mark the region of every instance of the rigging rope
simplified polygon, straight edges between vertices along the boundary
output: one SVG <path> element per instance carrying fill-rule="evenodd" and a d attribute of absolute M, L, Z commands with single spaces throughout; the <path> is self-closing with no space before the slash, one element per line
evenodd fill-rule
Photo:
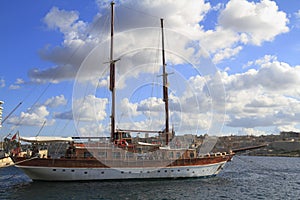
<path fill-rule="evenodd" d="M 119 4 L 121 5 L 118 6 L 123 7 L 127 9 L 131 10 L 137 13 L 143 14 L 143 15 L 151 17 L 156 19 L 160 19 L 161 17 L 147 13 L 148 12 L 145 12 L 135 9 L 134 8 Z"/>

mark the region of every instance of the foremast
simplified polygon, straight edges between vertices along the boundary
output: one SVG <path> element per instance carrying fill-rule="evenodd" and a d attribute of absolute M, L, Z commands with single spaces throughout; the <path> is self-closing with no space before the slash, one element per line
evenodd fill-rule
<path fill-rule="evenodd" d="M 113 1 L 110 3 L 111 7 L 111 33 L 110 56 L 110 84 L 109 88 L 111 92 L 112 98 L 111 117 L 111 141 L 115 140 L 114 139 L 115 129 L 115 63 L 113 51 L 113 44 L 114 26 L 114 1 Z"/>

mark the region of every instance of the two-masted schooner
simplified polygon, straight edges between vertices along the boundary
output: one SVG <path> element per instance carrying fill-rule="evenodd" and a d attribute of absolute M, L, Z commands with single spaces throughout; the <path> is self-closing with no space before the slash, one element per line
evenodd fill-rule
<path fill-rule="evenodd" d="M 217 175 L 227 162 L 232 159 L 234 153 L 228 153 L 200 154 L 196 145 L 190 145 L 189 148 L 178 148 L 170 147 L 169 143 L 174 136 L 175 132 L 169 125 L 168 90 L 168 76 L 166 70 L 166 66 L 164 44 L 164 32 L 163 19 L 161 19 L 162 53 L 162 74 L 163 97 L 165 116 L 165 128 L 161 131 L 156 131 L 163 140 L 163 142 L 147 141 L 138 141 L 131 136 L 131 132 L 140 132 L 149 133 L 154 131 L 136 130 L 123 130 L 116 128 L 115 115 L 115 92 L 116 94 L 115 81 L 116 61 L 113 56 L 114 44 L 113 38 L 114 30 L 114 2 L 111 2 L 111 25 L 110 70 L 110 87 L 112 104 L 111 115 L 110 138 L 60 137 L 20 137 L 19 139 L 23 141 L 33 143 L 32 149 L 19 153 L 14 156 L 15 165 L 27 174 L 32 180 L 61 181 L 104 180 L 127 179 L 170 178 L 179 178 L 204 177 Z M 43 146 L 43 144 L 51 144 L 53 148 L 56 143 L 65 145 L 63 156 L 57 157 L 51 156 L 50 150 Z M 85 144 L 84 140 L 89 141 Z"/>

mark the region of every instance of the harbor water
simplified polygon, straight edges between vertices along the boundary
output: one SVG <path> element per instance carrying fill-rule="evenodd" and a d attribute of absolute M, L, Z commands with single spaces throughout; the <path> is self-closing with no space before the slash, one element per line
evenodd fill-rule
<path fill-rule="evenodd" d="M 241 156 L 235 156 L 233 160 L 227 164 L 218 176 L 206 178 L 186 179 L 135 180 L 125 181 L 102 181 L 80 182 L 52 182 L 32 181 L 16 167 L 0 168 L 0 199 L 93 199 L 121 199 L 126 200 L 143 199 L 191 199 L 195 200 L 200 199 L 300 199 L 300 158 L 284 157 L 263 157 Z"/>

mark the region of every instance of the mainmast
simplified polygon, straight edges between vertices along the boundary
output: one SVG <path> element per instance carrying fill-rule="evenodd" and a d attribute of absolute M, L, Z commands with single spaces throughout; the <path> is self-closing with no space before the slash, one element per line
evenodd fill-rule
<path fill-rule="evenodd" d="M 111 141 L 115 140 L 114 139 L 115 127 L 115 64 L 113 52 L 113 43 L 114 25 L 114 1 L 112 1 L 110 5 L 111 5 L 111 35 L 110 54 L 110 86 L 109 88 L 112 94 L 112 100 L 111 117 Z"/>
<path fill-rule="evenodd" d="M 163 100 L 165 103 L 165 127 L 166 141 L 166 145 L 168 145 L 169 139 L 169 116 L 168 99 L 168 83 L 167 78 L 168 74 L 166 72 L 165 54 L 164 45 L 164 33 L 163 20 L 161 17 L 161 23 L 162 41 L 162 52 L 163 76 L 162 74 L 163 80 Z"/>

